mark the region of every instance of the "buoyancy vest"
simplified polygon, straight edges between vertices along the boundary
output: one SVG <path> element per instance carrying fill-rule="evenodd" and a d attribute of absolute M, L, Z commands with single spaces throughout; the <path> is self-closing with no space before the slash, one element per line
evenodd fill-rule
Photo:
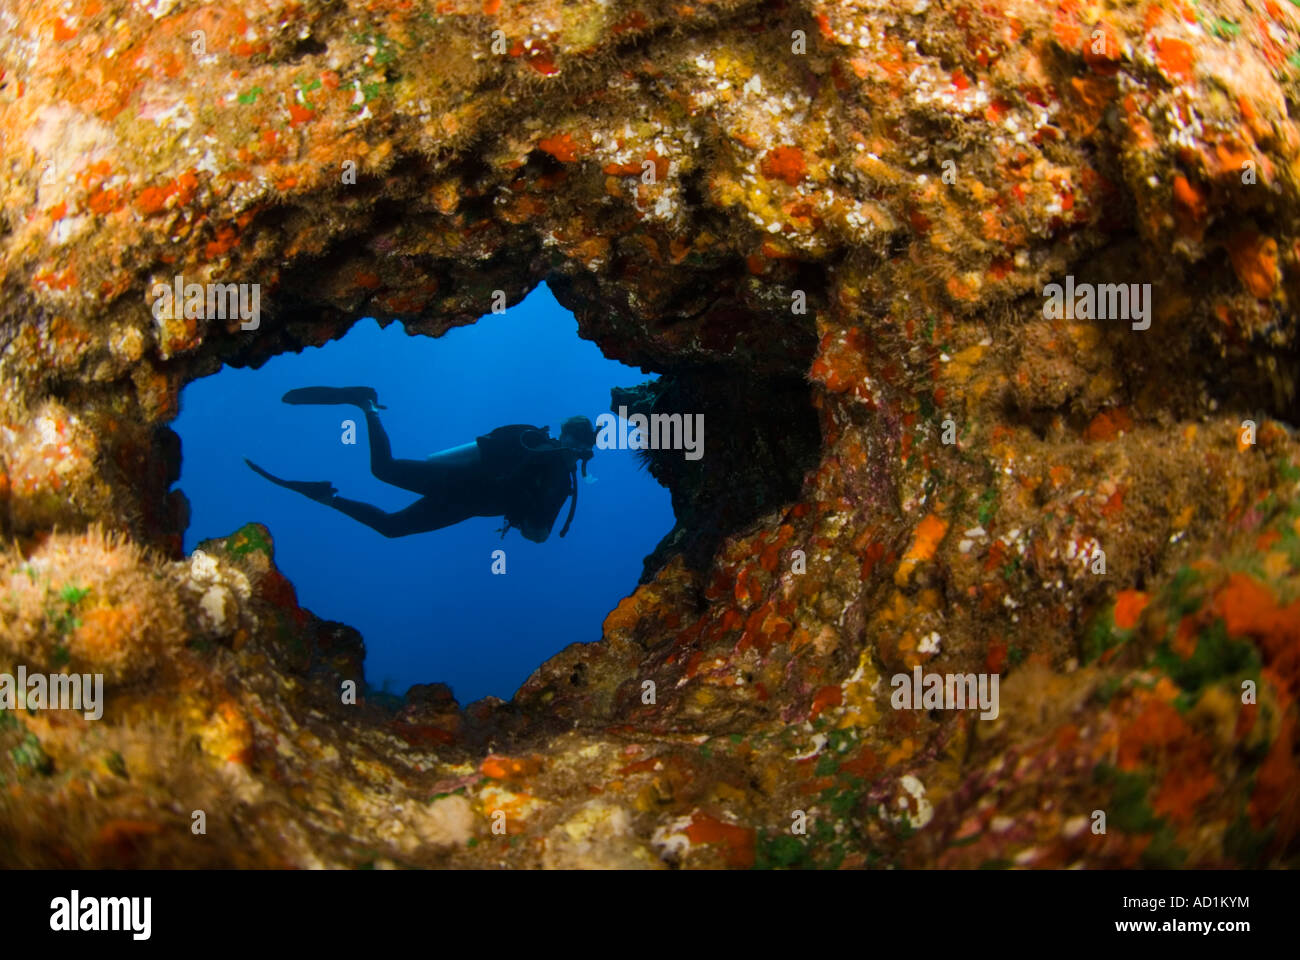
<path fill-rule="evenodd" d="M 570 501 L 570 510 L 559 536 L 566 536 L 576 511 L 577 497 L 576 461 L 579 454 L 550 436 L 547 428 L 521 424 L 512 424 L 500 427 L 476 439 L 487 475 L 506 497 L 505 524 L 501 530 L 503 538 L 511 527 L 519 527 L 524 519 L 550 530 L 566 498 Z M 550 495 L 566 472 L 568 482 L 564 497 L 557 502 Z"/>

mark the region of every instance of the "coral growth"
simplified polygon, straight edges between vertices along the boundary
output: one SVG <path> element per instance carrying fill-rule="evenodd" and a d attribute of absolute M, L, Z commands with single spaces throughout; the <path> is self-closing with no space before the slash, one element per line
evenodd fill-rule
<path fill-rule="evenodd" d="M 120 535 L 93 527 L 81 534 L 53 534 L 27 556 L 12 551 L 0 572 L 0 649 L 10 662 L 22 662 L 34 669 L 103 674 L 108 684 L 139 681 L 161 663 L 168 663 L 188 637 L 186 624 L 192 617 L 179 600 L 177 586 L 164 575 L 165 564 Z"/>

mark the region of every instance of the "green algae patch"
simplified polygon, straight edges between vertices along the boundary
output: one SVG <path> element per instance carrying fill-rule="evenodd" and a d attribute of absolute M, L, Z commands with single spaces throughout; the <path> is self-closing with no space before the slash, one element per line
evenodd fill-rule
<path fill-rule="evenodd" d="M 10 751 L 10 756 L 17 766 L 34 774 L 48 775 L 53 772 L 53 761 L 44 750 L 38 738 L 33 733 L 28 733 L 20 743 Z"/>
<path fill-rule="evenodd" d="M 1157 816 L 1147 799 L 1152 782 L 1147 774 L 1125 772 L 1103 763 L 1094 771 L 1094 782 L 1113 786 L 1111 802 L 1105 809 L 1111 825 L 1127 833 L 1152 835 L 1150 841 L 1142 852 L 1139 863 L 1146 869 L 1173 869 L 1182 866 L 1187 858 L 1187 851 L 1177 846 L 1177 830 L 1166 818 Z"/>
<path fill-rule="evenodd" d="M 63 637 L 82 627 L 82 620 L 75 615 L 75 608 L 89 593 L 88 589 L 69 584 L 64 586 L 57 595 L 64 605 L 64 609 L 56 612 L 52 611 L 47 615 L 58 636 Z M 60 645 L 55 648 L 54 660 L 57 666 L 63 666 L 69 661 L 67 648 Z"/>
<path fill-rule="evenodd" d="M 1151 785 L 1150 778 L 1143 774 L 1126 772 L 1107 764 L 1100 764 L 1094 772 L 1094 782 L 1112 787 L 1111 801 L 1106 810 L 1109 824 L 1129 833 L 1152 833 L 1162 824 L 1147 800 Z"/>
<path fill-rule="evenodd" d="M 1156 655 L 1156 664 L 1188 693 L 1195 693 L 1204 687 L 1221 679 L 1238 677 L 1257 680 L 1261 664 L 1258 652 L 1252 644 L 1229 637 L 1224 623 L 1220 618 L 1198 634 L 1196 646 L 1190 657 L 1183 657 L 1173 650 L 1168 643 L 1162 644 Z"/>
<path fill-rule="evenodd" d="M 1266 862 L 1266 853 L 1274 839 L 1275 830 L 1272 826 L 1261 832 L 1253 829 L 1247 816 L 1243 814 L 1225 831 L 1224 842 L 1224 849 L 1233 859 L 1244 866 L 1257 867 Z"/>
<path fill-rule="evenodd" d="M 122 754 L 118 751 L 114 751 L 105 758 L 104 763 L 105 768 L 114 775 L 122 779 L 129 779 L 125 762 Z"/>
<path fill-rule="evenodd" d="M 1172 826 L 1164 823 L 1156 832 L 1151 841 L 1141 855 L 1141 865 L 1148 869 L 1175 869 L 1182 866 L 1187 857 L 1187 852 L 1176 845 L 1176 833 Z"/>
<path fill-rule="evenodd" d="M 1121 630 L 1115 625 L 1112 611 L 1107 609 L 1097 617 L 1085 635 L 1082 653 L 1082 661 L 1085 665 L 1094 662 L 1110 651 L 1116 649 L 1133 637 L 1133 630 Z"/>
<path fill-rule="evenodd" d="M 761 835 L 756 845 L 754 869 L 782 869 L 803 868 L 815 866 L 810 850 L 802 839 L 791 835 L 776 834 L 772 836 L 765 834 Z"/>
<path fill-rule="evenodd" d="M 261 552 L 269 558 L 273 555 L 273 546 L 265 527 L 255 523 L 249 523 L 237 531 L 226 541 L 226 551 L 232 556 L 237 558 L 242 557 L 253 551 Z"/>

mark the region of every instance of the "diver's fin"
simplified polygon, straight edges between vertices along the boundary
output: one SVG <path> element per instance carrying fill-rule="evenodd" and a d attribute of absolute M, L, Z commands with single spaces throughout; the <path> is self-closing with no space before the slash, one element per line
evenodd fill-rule
<path fill-rule="evenodd" d="M 255 472 L 272 482 L 287 489 L 300 493 L 314 500 L 322 502 L 330 499 L 338 492 L 329 481 L 290 481 L 275 476 L 245 457 L 245 463 Z"/>
<path fill-rule="evenodd" d="M 362 386 L 358 387 L 331 387 L 318 386 L 299 388 L 286 392 L 282 398 L 282 402 L 293 404 L 351 404 L 367 409 L 386 409 L 377 400 L 377 392 L 374 388 Z"/>

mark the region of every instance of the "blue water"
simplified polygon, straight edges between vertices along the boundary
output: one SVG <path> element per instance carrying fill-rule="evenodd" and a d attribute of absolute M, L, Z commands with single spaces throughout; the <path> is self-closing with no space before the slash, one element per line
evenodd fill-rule
<path fill-rule="evenodd" d="M 251 520 L 266 524 L 274 538 L 276 563 L 296 586 L 300 604 L 322 618 L 355 626 L 365 639 L 367 681 L 401 695 L 412 683 L 447 682 L 463 704 L 490 694 L 507 699 L 539 664 L 574 641 L 598 641 L 603 617 L 636 586 L 643 559 L 674 524 L 669 494 L 636 464 L 632 451 L 597 450 L 587 469 L 597 482 L 580 483 L 577 513 L 567 537 L 559 538 L 568 507 L 562 508 L 548 541 L 529 543 L 514 529 L 500 539 L 501 518 L 474 518 L 438 531 L 390 540 L 336 511 L 268 482 L 245 467 L 244 456 L 285 479 L 332 481 L 342 496 L 397 511 L 419 498 L 370 476 L 364 418 L 351 406 L 290 406 L 279 402 L 284 391 L 305 385 L 373 385 L 387 409 L 380 413 L 398 459 L 418 459 L 510 423 L 549 425 L 554 438 L 564 417 L 608 412 L 610 387 L 634 385 L 648 378 L 638 370 L 604 358 L 594 344 L 578 338 L 576 321 L 543 284 L 512 309 L 436 338 L 408 336 L 397 322 L 382 330 L 372 318 L 360 321 L 339 341 L 274 358 L 257 370 L 228 368 L 186 386 L 179 415 L 172 426 L 182 439 L 183 461 L 179 483 L 193 509 L 184 547 L 190 552 L 202 539 L 227 535 Z M 493 575 L 491 553 L 506 550 L 506 575 Z M 344 419 L 356 421 L 356 445 L 342 444 Z"/>

